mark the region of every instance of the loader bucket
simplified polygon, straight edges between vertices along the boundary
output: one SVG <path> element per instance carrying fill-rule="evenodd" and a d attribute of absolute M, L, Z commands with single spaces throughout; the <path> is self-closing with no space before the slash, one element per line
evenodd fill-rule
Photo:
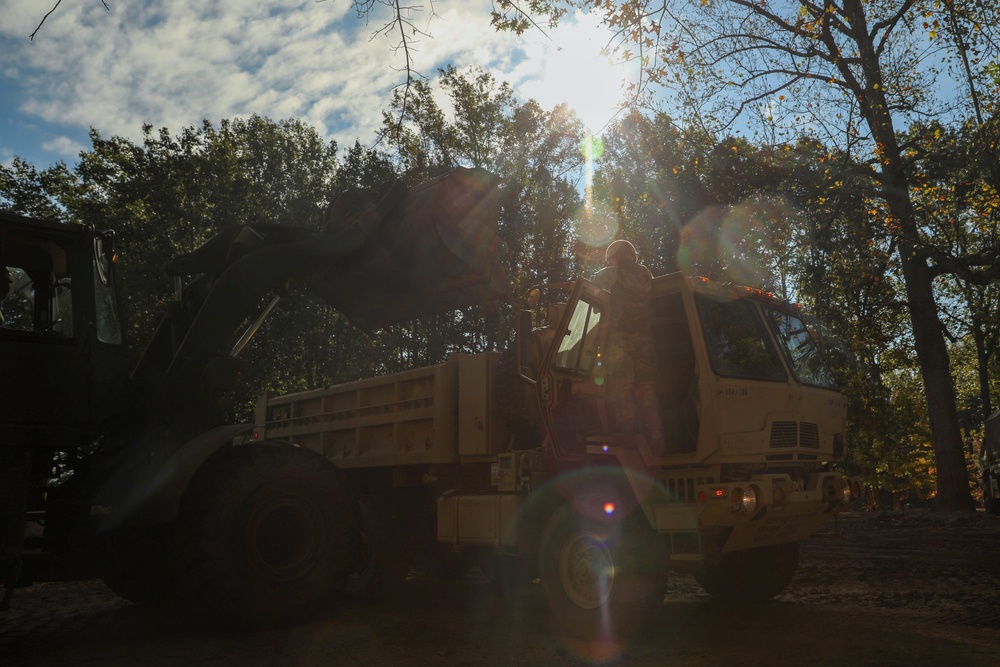
<path fill-rule="evenodd" d="M 346 315 L 354 324 L 363 328 L 374 328 L 490 301 L 506 294 L 507 277 L 496 262 L 497 239 L 496 226 L 499 215 L 497 179 L 484 170 L 460 168 L 406 191 L 386 214 L 366 231 L 367 240 L 361 249 L 345 257 L 310 282 L 310 288 L 328 303 Z M 346 226 L 371 224 L 362 212 L 343 221 Z M 328 220 L 328 233 L 335 233 L 340 220 Z"/>

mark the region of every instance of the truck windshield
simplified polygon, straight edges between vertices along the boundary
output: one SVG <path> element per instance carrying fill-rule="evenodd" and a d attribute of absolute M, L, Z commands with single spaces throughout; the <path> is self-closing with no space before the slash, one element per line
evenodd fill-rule
<path fill-rule="evenodd" d="M 793 373 L 801 383 L 825 388 L 838 389 L 837 384 L 822 355 L 816 340 L 805 324 L 798 317 L 769 308 L 763 307 L 764 314 L 776 338 L 782 347 Z"/>
<path fill-rule="evenodd" d="M 705 294 L 696 294 L 696 301 L 710 361 L 715 372 L 723 376 L 782 381 L 788 379 L 783 366 L 755 309 L 750 302 L 740 299 L 720 300 Z"/>

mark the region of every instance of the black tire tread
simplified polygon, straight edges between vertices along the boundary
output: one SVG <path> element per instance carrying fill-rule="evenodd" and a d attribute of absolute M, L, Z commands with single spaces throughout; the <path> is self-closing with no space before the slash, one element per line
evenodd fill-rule
<path fill-rule="evenodd" d="M 182 498 L 175 534 L 178 554 L 174 569 L 180 599 L 184 606 L 209 617 L 243 624 L 257 625 L 291 621 L 313 612 L 345 587 L 357 544 L 357 518 L 345 482 L 334 465 L 310 450 L 283 445 L 265 444 L 223 448 L 195 476 Z M 327 529 L 324 551 L 317 555 L 317 564 L 290 581 L 278 582 L 255 576 L 239 565 L 241 555 L 236 541 L 238 517 L 247 511 L 245 504 L 258 494 L 293 486 L 322 512 Z"/>

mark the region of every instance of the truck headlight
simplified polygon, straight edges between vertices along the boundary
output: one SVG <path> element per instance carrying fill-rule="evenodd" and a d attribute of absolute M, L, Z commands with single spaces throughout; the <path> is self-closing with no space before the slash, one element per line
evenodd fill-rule
<path fill-rule="evenodd" d="M 742 498 L 742 510 L 748 514 L 752 514 L 757 508 L 759 496 L 757 486 L 751 485 L 744 490 Z"/>
<path fill-rule="evenodd" d="M 740 511 L 742 507 L 743 489 L 740 487 L 734 487 L 730 493 L 730 505 L 732 513 Z"/>
<path fill-rule="evenodd" d="M 750 485 L 746 488 L 738 487 L 734 487 L 730 494 L 730 504 L 732 512 L 737 512 L 742 511 L 748 514 L 752 514 L 757 509 L 759 495 L 759 491 L 755 485 Z"/>

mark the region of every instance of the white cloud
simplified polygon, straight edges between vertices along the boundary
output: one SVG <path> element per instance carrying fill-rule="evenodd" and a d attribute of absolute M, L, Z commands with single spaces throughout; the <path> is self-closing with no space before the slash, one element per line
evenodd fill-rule
<path fill-rule="evenodd" d="M 80 152 L 89 148 L 72 139 L 64 136 L 59 136 L 44 143 L 41 147 L 45 150 L 67 158 L 74 159 L 78 156 Z"/>
<path fill-rule="evenodd" d="M 0 70 L 20 83 L 20 112 L 59 126 L 99 129 L 104 136 L 119 135 L 139 139 L 144 122 L 178 132 L 182 127 L 255 113 L 277 119 L 297 117 L 331 135 L 342 144 L 372 141 L 394 86 L 401 81 L 402 54 L 392 52 L 398 36 L 372 37 L 386 17 L 376 14 L 367 25 L 355 16 L 350 1 L 278 0 L 250 3 L 243 0 L 113 0 L 110 13 L 98 2 L 64 2 L 47 20 L 33 43 L 26 39 L 50 5 L 33 0 L 0 0 Z M 536 32 L 521 37 L 496 33 L 489 24 L 489 0 L 472 3 L 454 0 L 435 3 L 433 21 L 429 10 L 415 16 L 416 23 L 434 36 L 418 36 L 413 44 L 417 70 L 430 77 L 442 65 L 493 67 L 498 78 L 517 85 L 520 99 L 534 98 L 548 108 L 565 99 L 602 107 L 595 110 L 580 109 L 588 123 L 606 120 L 617 90 L 583 91 L 596 85 L 595 65 L 582 62 L 580 48 L 599 49 L 592 36 L 588 47 L 569 27 L 552 33 L 564 54 Z M 78 150 L 64 137 L 49 142 L 54 151 Z M 528 62 L 516 56 L 529 53 Z"/>

